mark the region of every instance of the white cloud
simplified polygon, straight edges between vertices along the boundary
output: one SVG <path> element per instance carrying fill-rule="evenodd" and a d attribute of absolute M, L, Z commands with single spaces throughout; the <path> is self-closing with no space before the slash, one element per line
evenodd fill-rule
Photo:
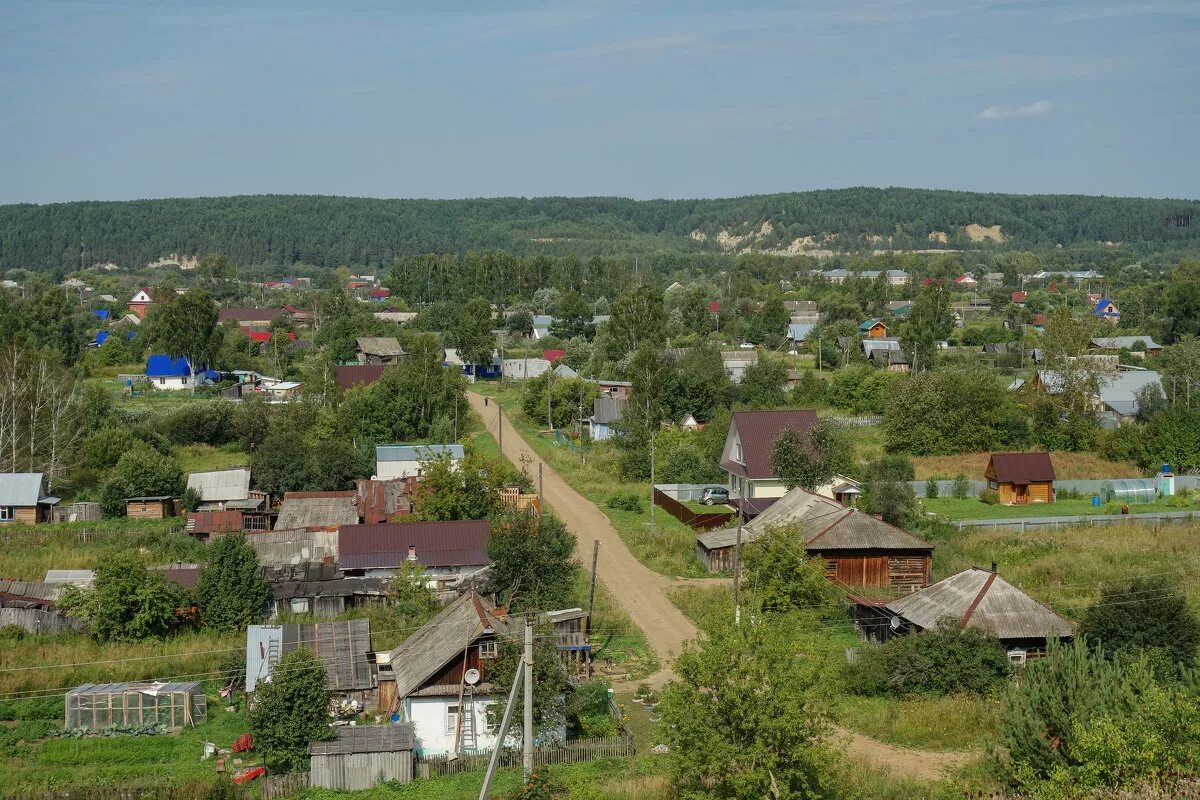
<path fill-rule="evenodd" d="M 996 120 L 1019 117 L 1041 116 L 1051 111 L 1052 105 L 1048 100 L 1039 100 L 1028 105 L 1017 107 L 991 106 L 985 109 L 975 116 L 977 120 Z"/>

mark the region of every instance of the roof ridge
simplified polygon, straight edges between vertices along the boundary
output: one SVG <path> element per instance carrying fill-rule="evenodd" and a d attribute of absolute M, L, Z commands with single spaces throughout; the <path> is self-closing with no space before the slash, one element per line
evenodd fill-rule
<path fill-rule="evenodd" d="M 844 509 L 846 513 L 839 516 L 825 528 L 818 533 L 818 534 L 807 541 L 805 545 L 810 545 L 830 531 L 830 530 L 850 516 L 854 510 L 853 508 Z"/>
<path fill-rule="evenodd" d="M 965 612 L 960 623 L 960 629 L 965 629 L 968 625 L 974 613 L 997 578 L 997 572 L 989 572 L 988 576 L 980 590 Z"/>

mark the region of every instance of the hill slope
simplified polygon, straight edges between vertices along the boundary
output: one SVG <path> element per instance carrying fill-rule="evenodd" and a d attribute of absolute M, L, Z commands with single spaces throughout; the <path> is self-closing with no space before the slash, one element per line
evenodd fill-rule
<path fill-rule="evenodd" d="M 1092 245 L 1103 241 L 1154 250 L 1200 244 L 1200 201 L 1049 195 L 1013 195 L 893 188 L 851 188 L 724 199 L 637 201 L 619 198 L 509 198 L 454 200 L 391 200 L 319 196 L 260 196 L 0 206 L 0 268 L 70 269 L 82 263 L 113 261 L 125 267 L 140 266 L 169 254 L 192 255 L 221 251 L 243 264 L 303 262 L 320 266 L 389 264 L 396 255 L 503 248 L 517 254 L 617 255 L 653 252 L 804 252 L 808 249 L 858 250 L 876 247 L 906 248 L 999 246 L 1028 247 Z"/>

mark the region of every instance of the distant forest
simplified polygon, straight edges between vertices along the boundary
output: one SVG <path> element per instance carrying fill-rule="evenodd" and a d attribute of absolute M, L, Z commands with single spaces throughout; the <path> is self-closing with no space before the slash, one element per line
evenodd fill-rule
<path fill-rule="evenodd" d="M 755 249 L 784 248 L 798 238 L 811 236 L 824 248 L 853 253 L 876 248 L 914 249 L 936 247 L 1033 249 L 1119 243 L 1136 251 L 1156 252 L 1200 245 L 1200 201 L 1053 195 L 1018 195 L 893 188 L 855 188 L 705 200 L 634 200 L 618 198 L 512 198 L 449 200 L 400 200 L 283 195 L 0 206 L 0 268 L 65 271 L 110 261 L 132 269 L 171 254 L 193 256 L 218 251 L 240 264 L 387 267 L 399 256 L 502 249 L 515 255 L 630 256 L 655 253 L 723 253 L 717 234 L 762 234 L 751 240 Z M 962 231 L 968 224 L 1000 226 L 1007 238 L 1004 244 L 972 244 Z M 947 234 L 947 241 L 934 244 L 928 236 L 936 231 Z"/>

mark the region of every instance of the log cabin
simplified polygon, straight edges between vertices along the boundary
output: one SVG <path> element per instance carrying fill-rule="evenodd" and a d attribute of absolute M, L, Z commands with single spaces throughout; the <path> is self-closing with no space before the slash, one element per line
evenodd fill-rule
<path fill-rule="evenodd" d="M 0 524 L 16 522 L 30 524 L 37 524 L 53 521 L 54 507 L 59 503 L 59 498 L 48 496 L 43 473 L 0 473 Z"/>
<path fill-rule="evenodd" d="M 985 471 L 985 478 L 989 489 L 998 493 L 1000 503 L 1007 505 L 1054 502 L 1055 496 L 1054 488 L 1055 472 L 1049 453 L 1045 452 L 1015 453 L 992 453 Z"/>

